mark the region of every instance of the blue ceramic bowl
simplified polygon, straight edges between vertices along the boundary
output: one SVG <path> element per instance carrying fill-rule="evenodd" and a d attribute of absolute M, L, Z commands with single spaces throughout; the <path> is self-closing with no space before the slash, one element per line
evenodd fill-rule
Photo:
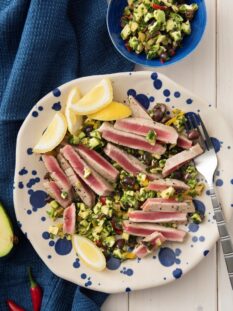
<path fill-rule="evenodd" d="M 187 0 L 187 3 L 192 3 L 194 2 L 198 4 L 199 8 L 195 15 L 195 17 L 191 23 L 192 29 L 191 35 L 185 37 L 182 43 L 182 47 L 176 50 L 176 55 L 171 58 L 171 59 L 164 63 L 161 63 L 159 59 L 150 60 L 146 59 L 145 53 L 139 54 L 139 55 L 133 52 L 129 52 L 126 48 L 123 41 L 120 36 L 121 28 L 120 24 L 120 20 L 123 14 L 123 10 L 126 5 L 127 7 L 127 0 L 110 0 L 107 13 L 107 25 L 109 34 L 112 41 L 115 47 L 125 58 L 134 63 L 150 67 L 161 67 L 176 63 L 187 56 L 192 52 L 193 52 L 201 40 L 205 30 L 207 17 L 206 16 L 206 8 L 204 0 Z"/>

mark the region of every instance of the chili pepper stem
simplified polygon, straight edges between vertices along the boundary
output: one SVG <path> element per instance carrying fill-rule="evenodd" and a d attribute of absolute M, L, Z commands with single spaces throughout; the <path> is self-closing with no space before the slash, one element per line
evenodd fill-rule
<path fill-rule="evenodd" d="M 28 274 L 30 283 L 30 287 L 33 288 L 34 288 L 38 285 L 37 284 L 33 278 L 32 276 L 31 269 L 29 266 L 28 270 Z"/>

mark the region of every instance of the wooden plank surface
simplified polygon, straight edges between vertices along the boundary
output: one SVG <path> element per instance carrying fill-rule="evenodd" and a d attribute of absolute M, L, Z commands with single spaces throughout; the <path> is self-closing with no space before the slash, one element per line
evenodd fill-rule
<path fill-rule="evenodd" d="M 233 50 L 232 22 L 233 0 L 206 0 L 208 19 L 207 29 L 201 44 L 193 54 L 178 64 L 161 69 L 156 70 L 163 73 L 206 100 L 210 104 L 217 106 L 223 113 L 228 121 L 232 123 L 233 117 L 233 103 L 231 103 L 233 88 L 232 82 L 233 62 L 232 54 Z M 154 310 L 165 311 L 169 310 L 176 311 L 233 311 L 233 294 L 228 279 L 224 260 L 219 245 L 217 255 L 215 247 L 207 258 L 194 269 L 180 280 L 159 288 L 129 293 L 129 302 L 126 294 L 112 295 L 106 302 L 102 310 L 125 311 L 149 311 Z M 151 69 L 136 66 L 136 70 L 149 70 Z M 233 219 L 230 225 L 230 230 L 233 237 Z"/>
<path fill-rule="evenodd" d="M 218 0 L 217 3 L 217 70 L 218 76 L 217 85 L 217 104 L 218 108 L 223 114 L 226 120 L 231 124 L 233 119 L 233 105 L 232 101 L 233 89 L 233 60 L 232 56 L 233 50 L 232 22 L 233 0 Z M 219 244 L 218 249 L 219 268 L 218 266 L 218 311 L 233 311 L 233 294 L 228 277 L 225 262 L 221 251 L 221 247 Z M 232 237 L 233 237 L 233 219 L 228 226 Z M 233 169 L 231 167 L 232 173 L 233 177 Z M 232 190 L 233 192 L 233 185 Z"/>

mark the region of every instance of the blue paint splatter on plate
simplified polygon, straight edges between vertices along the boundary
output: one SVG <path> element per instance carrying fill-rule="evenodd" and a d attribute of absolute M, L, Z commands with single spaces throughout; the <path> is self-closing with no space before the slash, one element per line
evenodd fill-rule
<path fill-rule="evenodd" d="M 56 111 L 60 111 L 61 110 L 61 106 L 60 102 L 56 102 L 58 103 L 54 103 L 52 106 L 52 109 Z"/>
<path fill-rule="evenodd" d="M 121 263 L 121 260 L 114 257 L 110 257 L 107 261 L 106 265 L 109 270 L 116 270 L 120 267 Z"/>
<path fill-rule="evenodd" d="M 55 250 L 57 254 L 62 256 L 67 255 L 71 252 L 72 248 L 72 243 L 71 241 L 66 239 L 66 238 L 62 239 L 58 239 L 55 244 Z"/>
<path fill-rule="evenodd" d="M 61 91 L 57 88 L 53 90 L 53 94 L 55 97 L 59 97 L 61 95 Z"/>
<path fill-rule="evenodd" d="M 175 279 L 179 279 L 182 275 L 182 270 L 178 268 L 173 271 L 173 275 Z"/>
<path fill-rule="evenodd" d="M 168 267 L 173 266 L 171 265 L 175 264 L 176 259 L 176 255 L 174 251 L 170 248 L 166 247 L 165 248 L 161 248 L 159 252 L 158 257 L 160 262 L 163 266 Z"/>

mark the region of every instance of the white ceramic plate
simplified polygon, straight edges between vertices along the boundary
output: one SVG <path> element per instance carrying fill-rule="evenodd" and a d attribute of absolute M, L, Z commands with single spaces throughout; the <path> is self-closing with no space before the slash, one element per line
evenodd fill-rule
<path fill-rule="evenodd" d="M 17 144 L 14 196 L 15 209 L 19 224 L 39 255 L 48 267 L 58 276 L 82 286 L 105 292 L 120 292 L 159 286 L 179 278 L 200 262 L 207 254 L 218 238 L 218 234 L 216 224 L 213 218 L 213 213 L 208 192 L 194 202 L 199 210 L 205 209 L 206 218 L 203 224 L 199 225 L 192 224 L 185 227 L 189 233 L 185 244 L 174 243 L 168 244 L 153 256 L 140 260 L 125 261 L 120 265 L 118 260 L 113 258 L 108 261 L 108 269 L 102 272 L 95 272 L 79 261 L 69 241 L 59 239 L 54 241 L 49 239 L 48 229 L 50 222 L 46 214 L 47 207 L 45 200 L 46 196 L 42 185 L 45 168 L 39 156 L 32 154 L 32 149 L 49 123 L 56 111 L 64 108 L 67 94 L 71 87 L 77 85 L 84 94 L 104 76 L 91 76 L 69 82 L 50 93 L 39 101 L 29 114 L 19 132 Z M 233 141 L 231 130 L 218 111 L 166 77 L 160 74 L 149 72 L 135 72 L 109 75 L 113 83 L 114 91 L 114 99 L 122 102 L 127 99 L 127 94 L 133 94 L 146 108 L 151 107 L 157 102 L 166 102 L 171 108 L 176 107 L 188 112 L 200 113 L 213 139 L 219 160 L 219 166 L 216 178 L 216 187 L 220 197 L 226 218 L 229 219 L 232 213 L 233 199 L 232 195 L 233 179 L 231 170 L 233 157 L 232 153 Z"/>

